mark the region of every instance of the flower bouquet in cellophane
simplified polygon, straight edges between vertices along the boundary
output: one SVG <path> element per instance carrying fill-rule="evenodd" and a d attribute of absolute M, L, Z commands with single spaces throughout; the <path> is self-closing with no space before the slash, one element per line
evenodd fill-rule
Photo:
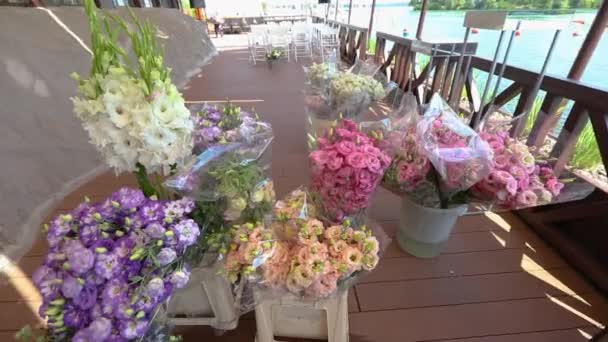
<path fill-rule="evenodd" d="M 363 62 L 358 62 L 354 67 L 345 72 L 337 71 L 337 67 L 330 63 L 314 65 L 307 70 L 308 80 L 306 90 L 306 108 L 308 120 L 307 129 L 309 136 L 315 138 L 321 135 L 325 129 L 329 128 L 333 122 L 341 118 L 346 118 L 357 122 L 376 119 L 377 113 L 382 111 L 380 103 L 389 102 L 387 98 L 393 99 L 392 90 L 396 89 L 395 85 L 387 81 L 385 75 L 379 72 L 379 67 L 373 64 L 369 65 Z M 373 111 L 370 107 L 374 107 Z"/>
<path fill-rule="evenodd" d="M 195 220 L 205 228 L 207 233 L 200 245 L 200 252 L 217 251 L 220 241 L 234 223 L 239 223 L 264 221 L 265 216 L 270 214 L 275 199 L 273 183 L 270 177 L 270 154 L 269 147 L 273 139 L 272 130 L 269 124 L 260 121 L 257 115 L 242 111 L 239 107 L 229 103 L 222 107 L 201 106 L 203 108 L 193 108 L 195 125 L 194 138 L 197 157 L 176 174 L 165 182 L 165 186 L 180 194 L 190 196 L 196 200 L 197 207 L 193 213 Z"/>
<path fill-rule="evenodd" d="M 384 176 L 383 185 L 395 193 L 409 196 L 414 202 L 427 207 L 443 208 L 455 204 L 462 204 L 464 192 L 489 174 L 492 164 L 493 153 L 488 144 L 473 130 L 464 123 L 439 95 L 435 94 L 421 117 L 416 110 L 411 110 L 395 122 L 395 128 L 388 135 L 386 142 L 393 147 L 394 154 L 392 163 Z"/>
<path fill-rule="evenodd" d="M 313 215 L 319 211 L 308 201 L 309 195 L 303 187 L 291 192 L 286 198 L 275 205 L 275 218 L 270 224 L 247 224 L 234 227 L 225 260 L 225 271 L 233 282 L 244 280 L 262 289 L 271 296 L 291 295 L 301 299 L 314 301 L 326 298 L 348 288 L 358 276 L 375 268 L 379 261 L 380 253 L 388 244 L 388 238 L 376 224 L 355 223 L 345 220 L 339 224 L 325 223 Z M 243 312 L 254 307 L 255 303 L 241 302 Z"/>

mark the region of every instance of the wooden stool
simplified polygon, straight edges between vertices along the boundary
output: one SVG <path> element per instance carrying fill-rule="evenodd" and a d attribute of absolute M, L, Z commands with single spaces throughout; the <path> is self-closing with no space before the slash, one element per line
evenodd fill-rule
<path fill-rule="evenodd" d="M 273 337 L 280 336 L 295 338 L 318 339 L 326 339 L 330 342 L 349 342 L 348 306 L 348 291 L 342 291 L 332 297 L 314 302 L 306 302 L 292 295 L 287 295 L 277 298 L 273 298 L 271 293 L 260 290 L 254 290 L 256 305 L 255 312 L 257 329 L 256 342 L 278 342 Z"/>

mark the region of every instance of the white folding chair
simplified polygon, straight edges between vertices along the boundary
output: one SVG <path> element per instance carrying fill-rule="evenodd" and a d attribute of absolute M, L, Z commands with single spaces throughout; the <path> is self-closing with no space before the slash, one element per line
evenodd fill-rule
<path fill-rule="evenodd" d="M 266 57 L 266 53 L 269 51 L 268 42 L 268 26 L 264 25 L 251 25 L 251 31 L 248 35 L 248 44 L 250 56 L 250 59 L 254 65 L 259 61 L 264 61 Z"/>
<path fill-rule="evenodd" d="M 289 32 L 289 28 L 280 26 L 271 26 L 268 35 L 268 39 L 269 45 L 271 49 L 277 49 L 282 51 L 284 56 L 286 56 L 287 60 L 290 61 L 290 53 L 291 37 Z"/>
<path fill-rule="evenodd" d="M 324 62 L 328 51 L 331 51 L 335 49 L 339 48 L 338 29 L 332 28 L 326 26 L 319 29 L 319 50 L 322 62 Z"/>
<path fill-rule="evenodd" d="M 312 38 L 312 27 L 304 23 L 295 24 L 292 28 L 292 48 L 294 55 L 295 60 L 297 63 L 299 57 L 307 57 L 312 59 L 313 55 Z"/>

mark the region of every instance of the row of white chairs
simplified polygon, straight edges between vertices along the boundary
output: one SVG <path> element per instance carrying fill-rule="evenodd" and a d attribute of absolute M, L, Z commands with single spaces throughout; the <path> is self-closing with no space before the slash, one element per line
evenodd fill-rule
<path fill-rule="evenodd" d="M 248 38 L 248 42 L 250 55 L 250 60 L 254 63 L 265 60 L 266 54 L 273 49 L 277 49 L 283 52 L 283 54 L 289 62 L 291 57 L 292 52 L 296 62 L 301 57 L 312 58 L 316 50 L 324 62 L 328 52 L 338 47 L 339 43 L 338 36 L 338 30 L 330 27 L 324 24 L 290 23 L 288 24 L 252 25 Z"/>

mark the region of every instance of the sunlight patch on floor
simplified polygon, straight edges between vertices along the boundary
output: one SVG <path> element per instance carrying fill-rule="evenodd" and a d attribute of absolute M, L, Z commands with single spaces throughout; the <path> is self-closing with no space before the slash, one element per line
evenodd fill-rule
<path fill-rule="evenodd" d="M 572 313 L 588 322 L 593 325 L 601 329 L 604 329 L 605 327 L 603 324 L 590 317 L 584 313 L 574 308 L 560 299 L 556 297 L 547 294 L 546 296 L 553 302 Z"/>
<path fill-rule="evenodd" d="M 590 334 L 581 329 L 577 329 L 577 330 L 581 335 L 582 336 L 586 339 L 590 339 L 594 336 Z"/>
<path fill-rule="evenodd" d="M 503 248 L 505 248 L 507 243 L 506 244 L 506 240 L 501 237 L 496 233 L 494 231 L 490 231 L 491 234 Z"/>
<path fill-rule="evenodd" d="M 512 228 L 510 224 L 506 221 L 499 215 L 493 212 L 486 211 L 484 215 L 490 220 L 498 226 L 507 232 L 510 232 Z"/>

